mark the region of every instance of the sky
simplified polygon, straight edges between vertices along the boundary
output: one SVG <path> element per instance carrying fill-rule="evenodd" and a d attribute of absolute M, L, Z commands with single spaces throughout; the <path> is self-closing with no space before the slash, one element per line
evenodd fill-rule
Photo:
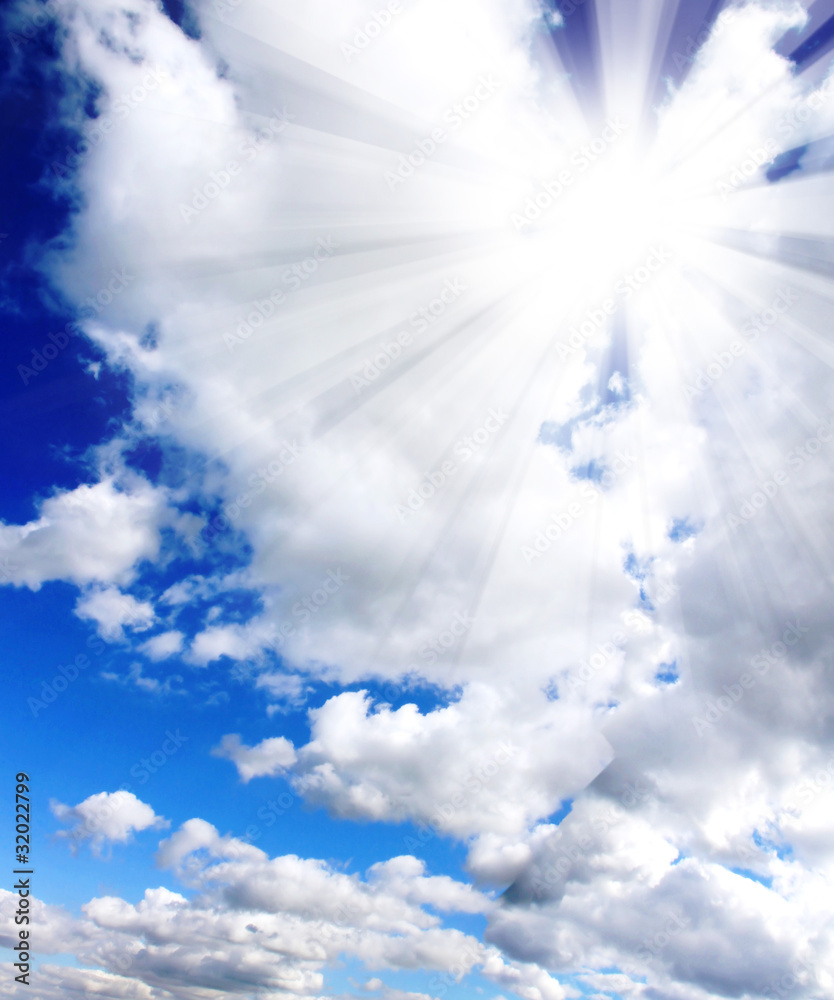
<path fill-rule="evenodd" d="M 0 104 L 6 139 L 0 165 L 0 450 L 0 624 L 5 673 L 0 751 L 6 876 L 0 883 L 0 996 L 41 1000 L 324 1000 L 714 1000 L 821 1000 L 834 994 L 834 622 L 832 311 L 834 307 L 834 1 L 723 4 L 717 0 L 306 0 L 10 0 L 0 12 Z M 17 878 L 20 797 L 29 805 L 26 888 Z"/>

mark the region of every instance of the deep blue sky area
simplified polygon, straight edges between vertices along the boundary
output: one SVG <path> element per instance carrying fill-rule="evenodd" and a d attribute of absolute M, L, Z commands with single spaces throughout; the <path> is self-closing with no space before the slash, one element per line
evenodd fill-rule
<path fill-rule="evenodd" d="M 51 49 L 49 36 L 42 34 L 18 51 L 5 33 L 0 40 L 0 117 L 4 138 L 4 154 L 0 159 L 0 296 L 2 359 L 0 366 L 0 462 L 5 472 L 0 499 L 0 517 L 8 522 L 25 522 L 35 515 L 33 500 L 56 487 L 71 488 L 86 480 L 84 456 L 89 447 L 102 441 L 128 408 L 128 385 L 124 378 L 103 368 L 97 380 L 84 369 L 98 353 L 76 333 L 39 372 L 33 366 L 46 345 L 51 355 L 50 332 L 62 343 L 66 325 L 76 319 L 40 274 L 37 266 L 46 246 L 66 228 L 72 207 L 50 187 L 52 161 L 65 149 L 70 136 L 53 128 L 56 94 L 44 75 Z"/>

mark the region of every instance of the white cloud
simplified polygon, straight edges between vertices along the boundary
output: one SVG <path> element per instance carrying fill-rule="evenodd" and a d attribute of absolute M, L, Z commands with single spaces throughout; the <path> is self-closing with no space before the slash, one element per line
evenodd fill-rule
<path fill-rule="evenodd" d="M 272 702 L 267 706 L 267 712 L 270 716 L 279 713 L 283 713 L 304 704 L 307 689 L 304 678 L 297 674 L 291 674 L 278 671 L 257 672 L 256 687 L 266 690 Z"/>
<path fill-rule="evenodd" d="M 257 635 L 247 626 L 235 624 L 210 626 L 197 635 L 185 658 L 198 665 L 203 666 L 224 656 L 241 661 L 258 654 L 263 647 Z"/>
<path fill-rule="evenodd" d="M 161 997 L 171 997 L 169 992 L 161 993 L 150 986 L 131 978 L 95 969 L 82 969 L 44 963 L 39 965 L 37 974 L 39 995 L 44 1000 L 88 1000 L 95 997 L 104 1000 L 157 1000 Z M 11 973 L 14 966 L 10 965 L 5 983 L 0 986 L 0 996 L 15 996 L 14 977 Z"/>
<path fill-rule="evenodd" d="M 156 617 L 152 604 L 147 601 L 140 601 L 131 595 L 123 593 L 114 587 L 98 587 L 88 591 L 80 597 L 76 604 L 75 612 L 80 618 L 95 621 L 100 635 L 109 641 L 120 641 L 124 639 L 124 627 L 127 626 L 136 631 L 142 631 L 152 626 Z"/>
<path fill-rule="evenodd" d="M 44 997 L 98 995 L 135 1000 L 160 997 L 175 1000 L 210 1000 L 245 988 L 306 997 L 322 996 L 324 965 L 346 955 L 379 972 L 425 968 L 439 974 L 438 996 L 456 983 L 463 971 L 480 966 L 488 979 L 508 986 L 527 1000 L 562 1000 L 571 994 L 533 963 L 505 963 L 495 950 L 456 929 L 443 927 L 440 917 L 424 907 L 443 912 L 481 913 L 494 905 L 488 897 L 447 877 L 426 875 L 424 864 L 413 857 L 394 858 L 371 867 L 365 879 L 335 870 L 324 862 L 291 856 L 271 858 L 251 845 L 220 835 L 208 822 L 193 818 L 160 845 L 160 864 L 174 867 L 201 895 L 193 900 L 164 888 L 148 889 L 136 905 L 112 896 L 95 898 L 83 906 L 80 918 L 32 898 L 33 919 L 44 922 L 40 955 L 70 954 L 88 968 L 41 967 Z M 0 937 L 15 937 L 16 894 L 0 889 Z M 367 983 L 368 990 L 382 990 L 383 1000 L 413 1000 L 422 995 L 392 990 L 376 977 Z"/>
<path fill-rule="evenodd" d="M 153 559 L 159 551 L 160 527 L 166 516 L 166 495 L 136 475 L 131 477 L 123 488 L 112 478 L 57 494 L 42 502 L 39 519 L 20 526 L 0 524 L 0 552 L 5 568 L 4 581 L 38 590 L 43 582 L 61 579 L 78 584 L 130 582 L 134 565 L 144 559 Z"/>
<path fill-rule="evenodd" d="M 422 715 L 412 703 L 394 711 L 384 705 L 373 712 L 366 692 L 342 693 L 311 712 L 311 742 L 299 750 L 293 779 L 296 789 L 309 800 L 351 819 L 398 821 L 409 819 L 465 840 L 481 836 L 469 860 L 480 874 L 502 881 L 530 856 L 524 842 L 531 827 L 557 810 L 561 802 L 585 787 L 610 759 L 609 744 L 584 723 L 581 716 L 539 693 L 537 705 L 528 691 L 523 703 L 510 691 L 474 684 L 466 687 L 460 700 Z"/>
<path fill-rule="evenodd" d="M 152 808 L 138 799 L 132 792 L 118 791 L 113 793 L 102 792 L 92 795 L 77 805 L 72 807 L 53 800 L 49 806 L 58 820 L 70 826 L 68 830 L 59 831 L 58 837 L 69 839 L 74 849 L 82 842 L 89 840 L 94 853 L 100 854 L 105 845 L 112 843 L 127 843 L 131 841 L 134 833 L 151 828 L 160 829 L 170 824 L 163 817 L 157 816 Z"/>
<path fill-rule="evenodd" d="M 153 660 L 157 661 L 169 658 L 183 649 L 184 636 L 182 632 L 175 630 L 169 630 L 152 637 L 138 648 Z"/>
<path fill-rule="evenodd" d="M 74 918 L 60 908 L 33 901 L 33 918 L 49 920 L 49 932 L 42 935 L 40 955 L 74 954 L 82 965 L 96 965 L 101 972 L 76 971 L 75 988 L 86 982 L 125 990 L 124 995 L 141 997 L 143 985 L 179 1000 L 198 1000 L 238 992 L 243 982 L 250 991 L 266 990 L 309 997 L 322 995 L 323 967 L 344 953 L 377 970 L 426 968 L 441 971 L 480 964 L 491 952 L 473 937 L 443 926 L 440 918 L 425 906 L 445 911 L 484 912 L 491 900 L 471 888 L 444 877 L 429 877 L 416 859 L 395 859 L 370 871 L 367 880 L 335 870 L 322 861 L 288 856 L 272 858 L 253 846 L 221 835 L 207 822 L 193 818 L 160 845 L 159 864 L 172 867 L 201 894 L 193 900 L 164 888 L 148 889 L 136 905 L 112 896 L 95 898 L 82 907 L 83 917 Z M 16 894 L 0 890 L 0 935 L 13 936 Z M 113 981 L 103 977 L 120 973 L 125 980 Z"/>
<path fill-rule="evenodd" d="M 134 661 L 126 673 L 117 673 L 113 671 L 102 671 L 101 676 L 107 680 L 126 685 L 133 684 L 138 688 L 151 694 L 164 696 L 174 693 L 185 696 L 187 690 L 182 686 L 183 678 L 180 674 L 169 674 L 161 680 L 157 677 L 146 675 L 142 664 Z"/>
<path fill-rule="evenodd" d="M 429 994 L 399 990 L 388 987 L 378 978 L 374 977 L 363 984 L 363 989 L 375 992 L 379 991 L 383 1000 L 434 1000 Z"/>
<path fill-rule="evenodd" d="M 252 778 L 282 774 L 295 762 L 296 756 L 292 743 L 284 737 L 268 738 L 253 747 L 242 744 L 239 734 L 226 734 L 219 745 L 211 751 L 214 756 L 229 759 L 234 763 L 243 782 L 248 783 Z"/>

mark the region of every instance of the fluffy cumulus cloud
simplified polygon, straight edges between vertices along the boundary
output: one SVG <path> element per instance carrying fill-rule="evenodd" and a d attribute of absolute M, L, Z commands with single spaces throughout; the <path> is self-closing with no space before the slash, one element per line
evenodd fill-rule
<path fill-rule="evenodd" d="M 156 1000 L 161 997 L 167 999 L 173 995 L 168 990 L 157 990 L 134 979 L 98 970 L 67 967 L 45 963 L 39 969 L 40 986 L 39 991 L 44 1000 L 61 997 L 77 1000 L 94 997 L 110 1000 Z M 12 986 L 14 979 L 10 974 L 4 985 L 0 987 L 0 996 L 13 996 L 17 986 Z M 13 966 L 6 971 L 12 972 Z"/>
<path fill-rule="evenodd" d="M 365 692 L 341 694 L 311 712 L 312 740 L 300 750 L 294 773 L 294 786 L 310 801 L 325 805 L 340 817 L 394 821 L 408 819 L 463 840 L 478 838 L 470 859 L 479 873 L 503 882 L 530 854 L 525 839 L 532 826 L 557 811 L 562 802 L 582 790 L 610 760 L 611 752 L 606 740 L 570 711 L 553 710 L 543 694 L 536 715 L 528 699 L 523 706 L 508 692 L 474 683 L 455 704 L 422 714 L 410 703 L 395 711 L 383 706 L 372 712 Z"/>
<path fill-rule="evenodd" d="M 182 650 L 184 637 L 183 633 L 177 630 L 170 630 L 154 636 L 143 644 L 140 649 L 153 660 L 167 659 Z"/>
<path fill-rule="evenodd" d="M 364 879 L 335 870 L 322 861 L 289 855 L 271 858 L 253 845 L 225 836 L 203 820 L 191 819 L 160 845 L 159 863 L 173 868 L 196 895 L 190 897 L 164 888 L 148 889 L 136 905 L 112 896 L 98 897 L 85 904 L 79 918 L 35 900 L 32 906 L 33 919 L 50 927 L 40 940 L 41 955 L 72 954 L 95 969 L 62 970 L 47 965 L 43 996 L 59 996 L 64 981 L 68 989 L 117 997 L 175 997 L 187 1000 L 259 993 L 313 997 L 321 995 L 323 966 L 345 954 L 380 972 L 421 968 L 432 970 L 446 987 L 475 965 L 496 982 L 515 981 L 527 989 L 529 1000 L 560 1000 L 567 995 L 543 970 L 530 963 L 506 963 L 498 952 L 459 930 L 443 927 L 439 913 L 482 914 L 493 905 L 491 898 L 446 876 L 429 876 L 420 860 L 406 855 L 373 865 Z M 16 935 L 13 920 L 16 896 L 4 890 L 0 895 L 0 939 L 4 944 Z"/>
<path fill-rule="evenodd" d="M 110 640 L 123 638 L 125 625 L 140 632 L 153 625 L 155 617 L 153 607 L 148 601 L 140 601 L 131 595 L 125 594 L 113 587 L 94 588 L 82 596 L 76 604 L 76 614 L 82 618 L 95 621 L 102 637 Z"/>
<path fill-rule="evenodd" d="M 274 776 L 285 772 L 287 768 L 295 762 L 296 756 L 292 743 L 283 737 L 275 737 L 266 739 L 256 746 L 252 747 L 242 744 L 239 734 L 227 734 L 212 752 L 216 756 L 231 760 L 236 766 L 242 781 L 247 782 L 256 777 Z"/>
<path fill-rule="evenodd" d="M 126 843 L 132 840 L 134 832 L 165 827 L 169 822 L 162 817 L 156 815 L 152 807 L 138 799 L 133 793 L 121 790 L 113 793 L 103 792 L 92 795 L 75 806 L 69 806 L 54 800 L 50 804 L 51 811 L 59 821 L 67 825 L 69 829 L 59 831 L 57 836 L 68 839 L 74 848 L 88 840 L 94 853 L 100 853 L 105 846 L 115 843 Z"/>
<path fill-rule="evenodd" d="M 472 876 L 506 890 L 500 899 L 423 873 L 413 858 L 380 862 L 362 879 L 295 855 L 275 858 L 191 819 L 159 851 L 199 897 L 152 888 L 140 903 L 100 897 L 66 928 L 66 946 L 96 972 L 48 972 L 54 988 L 192 999 L 248 990 L 320 996 L 325 966 L 347 953 L 373 969 L 472 969 L 529 1000 L 561 1000 L 571 973 L 597 994 L 675 998 L 826 995 L 834 988 L 834 925 L 825 901 L 831 878 L 831 526 L 830 285 L 829 182 L 811 154 L 834 123 L 827 59 L 798 72 L 773 46 L 805 29 L 799 4 L 746 5 L 726 12 L 695 59 L 670 3 L 636 19 L 627 5 L 596 5 L 607 116 L 595 119 L 569 58 L 551 43 L 537 4 L 505 0 L 404 3 L 381 31 L 356 36 L 371 15 L 362 2 L 193 4 L 199 38 L 187 36 L 149 0 L 75 0 L 60 8 L 62 70 L 93 85 L 91 130 L 110 123 L 65 184 L 79 196 L 70 236 L 43 264 L 70 303 L 98 302 L 84 332 L 134 385 L 134 429 L 200 458 L 189 537 L 197 551 L 250 559 L 235 585 L 259 595 L 251 615 L 209 610 L 196 628 L 172 624 L 176 609 L 229 591 L 226 578 L 189 575 L 159 597 L 173 619 L 142 647 L 152 660 L 174 655 L 208 670 L 230 659 L 276 709 L 304 699 L 308 680 L 353 686 L 309 708 L 310 741 L 296 747 L 279 734 L 251 746 L 228 734 L 215 752 L 235 763 L 242 780 L 285 774 L 306 800 L 352 821 L 413 822 L 465 842 Z M 165 496 L 145 480 L 107 480 L 44 500 L 37 521 L 0 529 L 10 582 L 31 586 L 62 578 L 86 587 L 77 610 L 115 634 L 151 623 L 152 606 L 118 601 L 140 561 L 158 555 Z M 437 696 L 434 707 L 383 704 L 357 688 L 370 679 Z M 485 942 L 445 925 L 433 910 L 486 915 Z M 679 38 L 677 82 L 654 99 L 666 38 Z M 796 177 L 767 175 L 795 148 Z M 110 841 L 143 827 L 121 818 Z"/>
<path fill-rule="evenodd" d="M 84 484 L 71 491 L 60 492 L 42 502 L 37 519 L 23 525 L 0 524 L 0 551 L 4 566 L 3 582 L 38 589 L 46 581 L 63 579 L 79 584 L 128 582 L 136 563 L 156 556 L 159 550 L 161 526 L 168 520 L 165 492 L 132 474 L 124 484 L 109 476 L 91 485 Z M 83 607 L 91 612 L 84 616 L 96 618 L 104 625 L 115 624 L 119 614 L 112 605 L 116 591 L 112 589 L 85 599 Z M 103 619 L 99 619 L 96 608 L 100 609 Z"/>
<path fill-rule="evenodd" d="M 776 891 L 757 880 L 719 864 L 680 855 L 668 830 L 660 832 L 640 804 L 624 807 L 616 801 L 592 798 L 582 803 L 556 835 L 539 846 L 534 863 L 521 881 L 509 889 L 503 909 L 490 926 L 490 941 L 552 969 L 575 967 L 579 957 L 599 968 L 610 964 L 605 957 L 616 954 L 623 970 L 637 980 L 648 973 L 669 990 L 677 982 L 683 996 L 729 996 L 765 994 L 792 976 L 797 991 L 824 984 L 827 949 L 813 949 L 820 910 L 797 907 L 792 892 Z M 775 882 L 785 877 L 784 863 L 762 856 Z M 562 929 L 555 937 L 551 931 L 556 920 Z"/>

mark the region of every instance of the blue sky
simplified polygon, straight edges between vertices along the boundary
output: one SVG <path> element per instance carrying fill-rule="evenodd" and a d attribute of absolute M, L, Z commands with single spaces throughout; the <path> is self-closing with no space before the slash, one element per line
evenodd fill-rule
<path fill-rule="evenodd" d="M 0 189 L 0 299 L 5 347 L 0 373 L 0 637 L 6 665 L 1 773 L 32 776 L 33 968 L 15 983 L 15 890 L 0 888 L 1 996 L 140 998 L 325 997 L 647 1000 L 828 996 L 834 983 L 832 634 L 830 253 L 831 25 L 820 6 L 641 3 L 626 7 L 510 0 L 398 3 L 199 0 L 160 6 L 150 0 L 16 0 L 3 11 L 1 103 L 7 139 Z"/>

